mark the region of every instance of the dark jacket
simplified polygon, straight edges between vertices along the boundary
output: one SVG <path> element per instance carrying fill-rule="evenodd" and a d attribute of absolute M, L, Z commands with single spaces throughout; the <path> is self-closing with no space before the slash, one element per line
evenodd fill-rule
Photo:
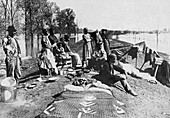
<path fill-rule="evenodd" d="M 101 66 L 100 75 L 102 75 L 106 77 L 104 78 L 111 77 L 109 76 L 114 75 L 114 70 L 115 70 L 121 73 L 125 73 L 125 72 L 120 66 L 111 64 L 107 61 L 105 61 Z"/>

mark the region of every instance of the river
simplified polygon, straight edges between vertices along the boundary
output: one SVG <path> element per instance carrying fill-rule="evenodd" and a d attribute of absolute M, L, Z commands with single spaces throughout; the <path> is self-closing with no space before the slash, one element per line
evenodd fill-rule
<path fill-rule="evenodd" d="M 156 51 L 162 52 L 164 53 L 168 53 L 166 54 L 170 55 L 170 33 L 162 33 L 158 35 L 158 38 L 157 37 L 157 35 L 155 34 L 141 33 L 143 34 L 133 34 L 121 35 L 119 36 L 119 40 L 120 40 L 132 43 L 134 44 L 137 43 L 144 41 L 145 41 L 146 45 L 147 46 L 152 49 Z M 157 38 L 158 40 L 158 44 L 157 42 Z"/>

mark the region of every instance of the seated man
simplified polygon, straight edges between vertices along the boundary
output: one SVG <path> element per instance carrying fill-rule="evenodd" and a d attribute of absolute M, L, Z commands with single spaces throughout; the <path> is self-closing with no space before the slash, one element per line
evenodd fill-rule
<path fill-rule="evenodd" d="M 57 45 L 59 46 L 55 48 L 59 50 L 56 50 L 59 52 L 56 54 L 57 58 L 57 61 L 60 63 L 61 62 L 63 66 L 66 64 L 66 59 L 69 58 L 66 53 L 64 48 L 62 44 L 59 44 L 61 45 Z"/>
<path fill-rule="evenodd" d="M 126 92 L 127 92 L 134 96 L 138 96 L 137 95 L 133 90 L 128 83 L 126 79 L 127 78 L 127 74 L 118 64 L 117 58 L 115 54 L 110 54 L 112 55 L 109 55 L 107 60 L 103 62 L 102 66 L 101 64 L 101 68 L 99 74 L 100 75 L 96 75 L 92 77 L 104 83 L 105 84 L 110 85 L 114 84 L 119 81 L 120 81 Z M 117 73 L 114 72 L 118 71 L 117 72 Z"/>
<path fill-rule="evenodd" d="M 93 54 L 92 55 L 92 59 L 90 59 L 88 64 L 87 69 L 92 69 L 93 67 L 93 69 L 98 71 L 99 69 L 100 71 L 100 67 L 102 63 L 106 60 L 107 60 L 107 55 L 103 47 L 103 43 L 101 42 L 100 42 L 96 44 L 96 48 Z"/>
<path fill-rule="evenodd" d="M 68 57 L 68 55 L 71 56 L 72 63 L 72 67 L 75 68 L 83 66 L 82 65 L 82 63 L 80 57 L 77 53 L 72 52 L 66 41 L 69 41 L 68 36 L 67 38 L 65 37 L 66 38 L 61 38 L 59 43 L 56 45 L 62 45 L 62 46 L 64 49 L 67 55 Z"/>

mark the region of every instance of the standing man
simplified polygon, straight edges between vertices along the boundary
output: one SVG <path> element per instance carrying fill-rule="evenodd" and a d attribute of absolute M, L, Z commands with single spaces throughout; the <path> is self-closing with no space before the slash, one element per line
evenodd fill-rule
<path fill-rule="evenodd" d="M 103 40 L 104 48 L 107 54 L 107 56 L 110 55 L 110 43 L 108 38 L 107 37 L 107 29 L 102 29 L 101 32 L 101 36 Z"/>
<path fill-rule="evenodd" d="M 91 38 L 87 28 L 84 28 L 83 30 L 83 34 L 84 33 L 82 37 L 84 42 L 83 47 L 83 58 L 82 63 L 83 61 L 82 65 L 84 68 L 85 61 L 87 65 L 88 61 L 88 59 L 91 59 L 92 49 Z"/>
<path fill-rule="evenodd" d="M 126 79 L 127 79 L 127 74 L 119 65 L 119 63 L 115 54 L 111 54 L 107 57 L 109 58 L 102 64 L 101 69 L 99 73 L 99 75 L 95 75 L 94 78 L 100 81 L 105 84 L 110 85 L 114 84 L 119 81 L 120 81 L 123 87 L 127 93 L 129 93 L 134 96 L 138 96 L 137 95 L 133 90 L 128 83 Z"/>
<path fill-rule="evenodd" d="M 15 26 L 9 26 L 7 30 L 8 32 L 8 33 L 7 37 L 3 39 L 3 45 L 4 51 L 6 55 L 6 57 L 5 61 L 6 65 L 7 77 L 12 77 L 16 79 L 16 80 L 18 84 L 19 79 L 21 76 L 20 66 L 21 60 L 21 52 L 20 47 L 17 40 L 14 37 L 16 33 L 17 30 L 13 27 Z"/>

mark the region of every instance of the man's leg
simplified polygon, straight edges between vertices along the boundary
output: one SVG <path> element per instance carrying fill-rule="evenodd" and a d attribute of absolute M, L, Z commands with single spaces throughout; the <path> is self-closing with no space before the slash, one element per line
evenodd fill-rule
<path fill-rule="evenodd" d="M 95 64 L 95 63 L 94 59 L 90 59 L 88 60 L 88 64 L 86 68 L 86 69 L 90 69 L 94 68 Z"/>
<path fill-rule="evenodd" d="M 126 79 L 126 75 L 122 74 L 117 74 L 112 77 L 113 81 L 112 79 L 113 83 L 117 83 L 115 82 L 120 81 L 122 85 L 126 92 L 127 92 L 134 96 L 138 96 L 137 95 L 133 90 L 129 84 Z"/>
<path fill-rule="evenodd" d="M 9 77 L 9 62 L 7 57 L 5 58 L 6 70 L 6 76 Z"/>
<path fill-rule="evenodd" d="M 15 62 L 13 58 L 11 59 L 12 58 L 8 58 L 6 61 L 7 75 L 7 77 L 14 77 L 14 72 L 15 66 Z"/>
<path fill-rule="evenodd" d="M 134 96 L 137 96 L 137 93 L 132 89 L 127 81 L 128 80 L 122 80 L 120 81 L 126 92 L 129 93 Z"/>
<path fill-rule="evenodd" d="M 17 82 L 18 85 L 19 79 L 21 76 L 20 65 L 20 61 L 18 57 L 14 58 L 16 59 L 15 62 L 15 68 L 14 72 L 15 78 Z"/>

